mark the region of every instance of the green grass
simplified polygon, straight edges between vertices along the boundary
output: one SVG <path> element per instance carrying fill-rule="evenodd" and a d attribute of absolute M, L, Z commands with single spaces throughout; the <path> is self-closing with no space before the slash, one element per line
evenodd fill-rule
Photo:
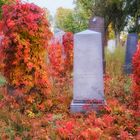
<path fill-rule="evenodd" d="M 121 47 L 118 47 L 116 48 L 114 53 L 110 53 L 107 49 L 106 47 L 105 51 L 106 67 L 106 73 L 114 77 L 120 75 L 124 74 L 123 73 L 123 68 L 125 57 L 125 48 Z"/>

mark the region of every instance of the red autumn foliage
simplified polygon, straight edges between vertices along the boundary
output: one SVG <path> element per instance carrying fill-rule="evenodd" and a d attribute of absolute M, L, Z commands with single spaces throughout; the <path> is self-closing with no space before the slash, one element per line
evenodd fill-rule
<path fill-rule="evenodd" d="M 3 69 L 4 75 L 8 82 L 10 87 L 17 91 L 18 89 L 20 96 L 24 96 L 25 103 L 33 105 L 33 103 L 42 104 L 47 98 L 50 93 L 51 86 L 49 81 L 46 62 L 46 54 L 48 43 L 52 35 L 52 34 L 49 28 L 49 24 L 46 19 L 44 10 L 33 4 L 29 4 L 27 3 L 23 4 L 19 1 L 15 3 L 3 6 L 3 13 L 2 17 L 3 21 L 3 31 L 4 37 L 2 43 L 0 47 L 1 51 L 1 55 L 3 58 L 3 65 L 4 63 Z"/>
<path fill-rule="evenodd" d="M 136 53 L 134 54 L 132 63 L 133 65 L 133 73 L 132 77 L 133 81 L 133 86 L 132 84 L 133 88 L 132 86 L 133 89 L 133 93 L 134 91 L 133 95 L 133 99 L 132 104 L 134 105 L 135 109 L 137 109 L 139 113 L 140 116 L 140 43 L 139 41 Z"/>
<path fill-rule="evenodd" d="M 62 90 L 64 90 L 66 84 L 70 84 L 72 78 L 73 64 L 73 34 L 69 32 L 68 32 L 64 34 L 63 38 L 63 42 L 61 45 L 59 42 L 55 42 L 55 40 L 48 48 L 49 64 L 50 72 L 51 78 L 52 76 L 53 84 L 57 87 L 57 91 L 59 88 L 61 93 Z"/>
<path fill-rule="evenodd" d="M 63 37 L 63 43 L 64 51 L 65 59 L 64 57 L 65 65 L 65 69 L 68 73 L 72 73 L 73 69 L 73 53 L 74 55 L 73 51 L 74 43 L 73 38 L 73 34 L 70 32 L 68 32 L 64 34 Z"/>
<path fill-rule="evenodd" d="M 126 81 L 131 78 L 120 75 L 113 77 L 112 78 L 109 72 L 105 77 L 105 90 L 107 105 L 96 115 L 94 111 L 87 114 L 70 114 L 69 109 L 69 100 L 71 100 L 71 95 L 69 98 L 68 94 L 60 94 L 56 97 L 52 91 L 50 100 L 49 93 L 49 89 L 50 87 L 48 77 L 53 81 L 53 87 L 58 91 L 64 92 L 69 84 L 69 79 L 71 79 L 73 64 L 73 35 L 70 33 L 66 33 L 63 38 L 63 44 L 55 43 L 49 46 L 48 51 L 49 65 L 47 69 L 45 62 L 46 56 L 45 54 L 51 34 L 46 19 L 42 16 L 44 12 L 39 8 L 31 4 L 23 4 L 19 3 L 15 5 L 6 6 L 4 11 L 8 11 L 4 20 L 6 24 L 4 26 L 4 37 L 1 52 L 2 50 L 4 61 L 4 73 L 10 85 L 14 87 L 16 98 L 17 96 L 19 101 L 24 98 L 27 102 L 22 107 L 36 103 L 36 107 L 35 111 L 27 108 L 26 107 L 28 114 L 25 115 L 18 112 L 18 102 L 14 100 L 14 96 L 10 96 L 6 91 L 3 94 L 5 98 L 0 97 L 0 105 L 1 109 L 0 114 L 0 123 L 1 127 L 0 136 L 1 139 L 48 139 L 91 140 L 132 140 L 139 139 L 140 135 L 140 128 L 138 123 L 139 119 L 139 94 L 138 96 L 139 90 L 139 58 L 140 51 L 136 53 L 134 61 L 135 71 L 133 77 L 133 88 L 134 94 L 133 94 L 125 88 Z M 52 109 L 52 105 L 54 111 L 50 110 L 49 114 L 44 113 L 39 116 L 38 110 L 44 111 L 48 107 Z M 9 101 L 11 104 L 10 109 L 8 105 Z M 71 88 L 67 90 L 71 93 Z M 93 103 L 98 101 L 92 100 Z M 44 85 L 48 85 L 45 88 Z"/>
<path fill-rule="evenodd" d="M 48 48 L 49 65 L 49 67 L 50 73 L 54 83 L 57 85 L 55 86 L 60 86 L 64 83 L 66 75 L 64 69 L 64 60 L 62 54 L 62 45 L 59 43 L 55 43 L 51 45 Z"/>

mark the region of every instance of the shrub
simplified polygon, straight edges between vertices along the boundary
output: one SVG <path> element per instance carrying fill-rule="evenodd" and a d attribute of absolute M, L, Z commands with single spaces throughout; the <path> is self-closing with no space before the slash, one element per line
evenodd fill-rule
<path fill-rule="evenodd" d="M 50 68 L 49 66 L 50 69 L 50 74 L 53 80 L 53 84 L 54 82 L 56 86 L 60 86 L 62 83 L 66 75 L 65 76 L 64 65 L 64 60 L 62 56 L 62 45 L 59 43 L 55 43 L 51 44 L 48 48 L 49 63 L 50 65 L 49 64 Z"/>
<path fill-rule="evenodd" d="M 70 32 L 68 32 L 64 34 L 63 37 L 63 43 L 64 51 L 65 59 L 64 57 L 65 65 L 65 69 L 69 75 L 72 73 L 73 69 L 73 53 L 74 55 L 73 50 L 74 45 L 73 42 L 74 44 L 73 39 L 73 34 Z"/>
<path fill-rule="evenodd" d="M 138 109 L 140 106 L 140 43 L 139 41 L 138 46 L 136 53 L 134 54 L 132 63 L 133 67 L 133 77 L 132 75 L 133 81 L 133 87 L 132 87 L 134 92 L 133 99 L 133 105 L 136 106 L 134 107 Z"/>
<path fill-rule="evenodd" d="M 33 4 L 26 3 L 24 4 L 19 1 L 13 4 L 3 6 L 3 31 L 4 37 L 2 41 L 2 45 L 0 46 L 1 50 L 1 54 L 4 60 L 3 61 L 4 66 L 3 68 L 4 74 L 11 88 L 19 92 L 19 96 L 24 97 L 24 105 L 29 104 L 27 105 L 36 103 L 38 108 L 43 105 L 44 105 L 42 108 L 44 109 L 45 103 L 47 98 L 50 93 L 50 89 L 51 85 L 49 81 L 48 76 L 46 61 L 46 52 L 48 44 L 52 34 L 49 28 L 49 24 L 46 18 L 44 10 Z"/>
<path fill-rule="evenodd" d="M 63 43 L 56 42 L 54 41 L 48 48 L 49 59 L 50 69 L 50 74 L 53 80 L 54 85 L 57 87 L 57 90 L 60 89 L 64 91 L 64 87 L 65 89 L 66 85 L 68 85 L 71 79 L 71 77 L 73 69 L 73 34 L 69 32 L 68 32 L 64 34 L 63 39 Z M 66 84 L 67 82 L 68 84 Z"/>

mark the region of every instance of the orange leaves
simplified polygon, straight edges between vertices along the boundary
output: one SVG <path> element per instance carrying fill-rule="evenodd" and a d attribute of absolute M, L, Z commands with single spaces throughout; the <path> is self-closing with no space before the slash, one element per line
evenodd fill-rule
<path fill-rule="evenodd" d="M 28 69 L 31 70 L 33 67 L 33 63 L 29 62 L 27 64 Z"/>
<path fill-rule="evenodd" d="M 68 32 L 69 33 L 65 33 L 65 35 L 63 37 L 63 43 L 61 44 L 58 42 L 53 42 L 48 48 L 49 65 L 49 69 L 52 80 L 54 85 L 57 89 L 57 93 L 65 92 L 64 91 L 65 85 L 71 85 L 72 74 L 73 68 L 73 34 Z"/>
<path fill-rule="evenodd" d="M 27 102 L 32 103 L 34 102 L 34 98 L 32 96 L 28 96 L 27 101 Z"/>
<path fill-rule="evenodd" d="M 3 26 L 3 22 L 1 20 L 0 23 L 0 36 L 2 31 Z"/>
<path fill-rule="evenodd" d="M 15 26 L 15 22 L 10 19 L 7 20 L 7 25 L 9 29 L 13 28 Z"/>
<path fill-rule="evenodd" d="M 50 46 L 49 46 L 48 50 L 50 65 L 50 67 L 52 74 L 56 75 L 56 76 L 62 73 L 63 72 L 63 68 L 64 62 L 62 56 L 62 44 L 61 46 L 58 42 L 57 44 L 53 44 Z"/>
<path fill-rule="evenodd" d="M 128 140 L 129 138 L 129 133 L 126 131 L 121 131 L 120 135 L 120 139 L 123 140 Z"/>
<path fill-rule="evenodd" d="M 37 103 L 39 97 L 40 101 L 41 102 L 45 102 L 43 101 L 47 99 L 48 94 L 50 94 L 51 85 L 49 79 L 47 69 L 47 65 L 45 60 L 46 58 L 46 46 L 48 46 L 48 43 L 51 38 L 52 34 L 49 28 L 49 24 L 45 16 L 45 12 L 39 7 L 33 4 L 26 3 L 22 4 L 19 0 L 17 3 L 13 3 L 8 5 L 3 6 L 3 31 L 4 37 L 1 46 L 0 45 L 1 50 L 1 54 L 0 55 L 3 54 L 3 60 L 4 66 L 3 71 L 4 69 L 4 74 L 8 81 L 10 86 L 12 86 L 15 91 L 15 88 L 19 89 L 23 89 L 21 93 L 25 95 L 28 97 L 25 101 L 26 104 L 26 100 L 29 104 L 35 103 L 33 102 Z M 30 96 L 30 93 L 36 94 L 39 96 L 32 97 L 34 96 Z"/>
<path fill-rule="evenodd" d="M 110 115 L 104 115 L 102 118 L 103 121 L 105 125 L 105 127 L 111 127 L 112 123 L 113 125 L 114 118 Z"/>
<path fill-rule="evenodd" d="M 84 138 L 86 140 L 91 140 L 91 139 L 95 140 L 99 140 L 100 139 L 102 134 L 102 130 L 99 128 L 91 128 L 93 129 L 89 128 L 81 132 L 81 138 Z"/>
<path fill-rule="evenodd" d="M 58 126 L 58 132 L 61 137 L 61 138 L 65 138 L 65 139 L 69 138 L 73 136 L 73 131 L 75 126 L 75 122 L 72 118 L 72 120 L 66 122 L 62 122 L 61 120 L 61 122 L 57 122 L 58 124 L 57 128 Z"/>
<path fill-rule="evenodd" d="M 72 72 L 73 68 L 73 55 L 74 55 L 73 51 L 74 45 L 73 38 L 73 34 L 70 32 L 68 32 L 64 34 L 63 39 L 64 54 L 65 56 L 64 60 L 65 62 L 65 66 L 66 72 L 67 70 L 70 74 Z"/>

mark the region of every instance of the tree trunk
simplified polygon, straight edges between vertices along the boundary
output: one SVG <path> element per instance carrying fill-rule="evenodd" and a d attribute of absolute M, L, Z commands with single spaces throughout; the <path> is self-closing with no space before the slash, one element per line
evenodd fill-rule
<path fill-rule="evenodd" d="M 118 31 L 116 31 L 115 36 L 115 47 L 118 47 L 120 44 L 120 32 Z"/>

